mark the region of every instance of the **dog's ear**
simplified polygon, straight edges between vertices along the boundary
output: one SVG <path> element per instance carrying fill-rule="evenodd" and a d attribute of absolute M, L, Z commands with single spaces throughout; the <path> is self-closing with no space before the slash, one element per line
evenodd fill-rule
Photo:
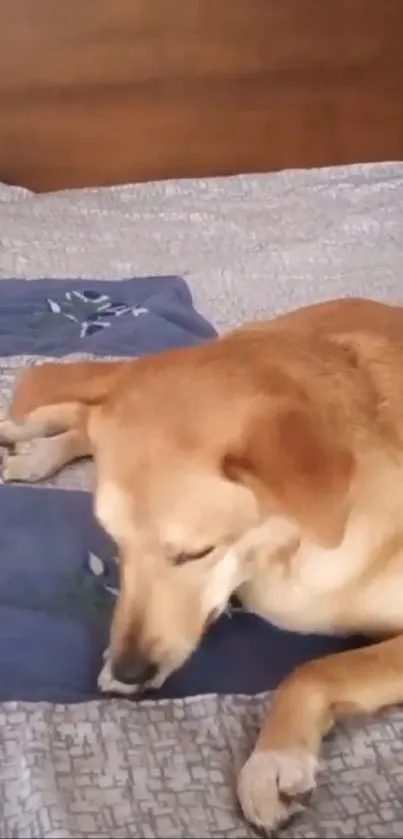
<path fill-rule="evenodd" d="M 288 406 L 273 414 L 272 410 L 265 416 L 263 412 L 253 421 L 237 453 L 228 453 L 223 460 L 224 472 L 228 478 L 248 484 L 268 507 L 295 520 L 308 537 L 325 547 L 335 547 L 342 541 L 350 508 L 349 492 L 354 472 L 354 458 L 352 453 L 332 437 L 332 433 L 323 420 L 306 408 Z"/>

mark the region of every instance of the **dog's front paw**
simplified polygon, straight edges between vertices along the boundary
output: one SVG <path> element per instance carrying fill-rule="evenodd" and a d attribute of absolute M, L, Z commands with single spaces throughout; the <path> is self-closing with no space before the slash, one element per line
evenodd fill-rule
<path fill-rule="evenodd" d="M 244 815 L 247 821 L 269 835 L 296 813 L 304 809 L 303 804 L 297 798 L 309 792 L 315 787 L 315 778 L 317 767 L 316 757 L 308 752 L 301 750 L 278 750 L 254 751 L 241 771 L 238 782 L 238 797 Z"/>

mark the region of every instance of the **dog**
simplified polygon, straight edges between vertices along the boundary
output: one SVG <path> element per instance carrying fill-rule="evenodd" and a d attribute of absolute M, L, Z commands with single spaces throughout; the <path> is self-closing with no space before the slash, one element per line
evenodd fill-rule
<path fill-rule="evenodd" d="M 288 676 L 277 689 L 255 747 L 239 775 L 237 791 L 245 819 L 270 834 L 300 807 L 299 797 L 314 787 L 322 738 L 340 715 L 370 712 L 403 700 L 403 307 L 362 299 L 349 298 L 316 303 L 257 324 L 245 325 L 200 345 L 121 362 L 47 363 L 24 370 L 17 383 L 8 415 L 0 422 L 0 444 L 10 449 L 4 464 L 4 480 L 41 481 L 74 459 L 90 456 L 94 459 L 94 509 L 99 522 L 118 545 L 121 583 L 111 629 L 108 659 L 100 679 L 101 688 L 113 679 L 133 690 L 139 685 L 158 686 L 192 654 L 210 623 L 224 610 L 234 592 L 245 607 L 281 627 L 300 632 L 363 633 L 377 641 L 370 646 L 304 663 Z M 20 443 L 31 441 L 29 452 L 20 451 Z"/>

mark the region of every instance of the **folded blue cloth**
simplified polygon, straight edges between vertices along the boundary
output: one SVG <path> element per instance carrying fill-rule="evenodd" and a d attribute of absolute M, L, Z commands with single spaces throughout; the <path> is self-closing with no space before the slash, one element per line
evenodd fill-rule
<path fill-rule="evenodd" d="M 2 280 L 0 284 L 0 356 L 35 354 L 58 357 L 75 352 L 109 355 L 138 355 L 157 352 L 169 348 L 191 345 L 216 335 L 213 326 L 195 310 L 189 289 L 182 277 L 146 277 L 119 281 L 47 280 Z"/>

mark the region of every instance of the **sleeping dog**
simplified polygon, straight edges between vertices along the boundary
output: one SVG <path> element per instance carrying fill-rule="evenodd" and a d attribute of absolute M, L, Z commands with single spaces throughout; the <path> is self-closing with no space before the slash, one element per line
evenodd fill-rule
<path fill-rule="evenodd" d="M 340 714 L 370 712 L 403 699 L 403 308 L 354 298 L 316 304 L 254 325 L 245 326 L 204 344 L 130 361 L 47 364 L 27 369 L 18 381 L 8 417 L 0 423 L 0 444 L 12 447 L 3 468 L 5 480 L 40 481 L 76 458 L 91 455 L 95 464 L 95 514 L 119 547 L 121 584 L 111 630 L 109 657 L 100 680 L 101 688 L 115 679 L 134 691 L 136 685 L 159 685 L 192 654 L 206 628 L 225 608 L 234 592 L 246 607 L 282 627 L 301 632 L 367 633 L 384 639 L 370 647 L 329 656 L 300 666 L 277 689 L 259 739 L 238 780 L 238 795 L 247 820 L 272 832 L 298 808 L 298 797 L 313 788 L 321 740 Z M 17 444 L 31 439 L 30 451 L 21 454 Z"/>

